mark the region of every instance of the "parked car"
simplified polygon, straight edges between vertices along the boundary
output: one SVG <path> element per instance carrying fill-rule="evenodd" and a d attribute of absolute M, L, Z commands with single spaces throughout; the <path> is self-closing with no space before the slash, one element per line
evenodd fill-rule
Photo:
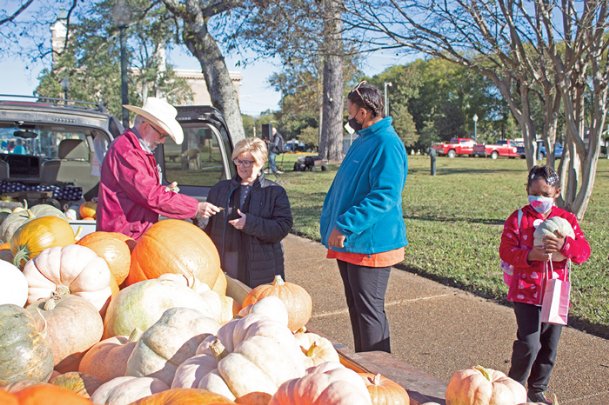
<path fill-rule="evenodd" d="M 523 143 L 519 141 L 507 139 L 508 140 L 500 140 L 493 144 L 478 144 L 474 146 L 473 151 L 473 156 L 488 157 L 492 159 L 496 159 L 499 157 L 505 157 L 514 158 L 519 156 L 517 149 L 518 146 L 523 146 Z"/>
<path fill-rule="evenodd" d="M 473 153 L 473 149 L 476 142 L 471 138 L 460 138 L 454 137 L 448 142 L 439 143 L 432 145 L 432 147 L 438 155 L 444 156 L 448 156 L 449 158 L 453 158 L 460 155 L 471 156 Z"/>
<path fill-rule="evenodd" d="M 538 159 L 544 159 L 547 154 L 546 149 L 544 144 L 542 140 L 537 140 Z M 554 146 L 554 155 L 556 159 L 562 158 L 563 151 L 563 147 L 561 143 L 556 142 Z M 522 159 L 526 157 L 524 144 L 516 149 L 518 154 Z"/>

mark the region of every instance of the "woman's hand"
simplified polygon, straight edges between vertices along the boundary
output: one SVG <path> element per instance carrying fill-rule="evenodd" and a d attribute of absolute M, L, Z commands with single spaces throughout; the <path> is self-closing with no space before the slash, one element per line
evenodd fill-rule
<path fill-rule="evenodd" d="M 536 246 L 531 250 L 530 250 L 528 254 L 527 259 L 529 262 L 534 261 L 540 261 L 544 262 L 549 260 L 550 256 L 546 251 L 544 247 L 540 246 Z"/>
<path fill-rule="evenodd" d="M 344 248 L 344 243 L 346 239 L 346 236 L 341 233 L 335 228 L 334 228 L 331 233 L 331 234 L 328 239 L 328 245 L 331 247 L 337 247 Z"/>
<path fill-rule="evenodd" d="M 197 214 L 196 215 L 200 217 L 207 218 L 209 218 L 222 210 L 222 208 L 216 206 L 210 203 L 206 202 L 202 202 L 198 204 Z"/>
<path fill-rule="evenodd" d="M 247 215 L 242 213 L 238 208 L 237 210 L 237 214 L 241 217 L 236 219 L 228 221 L 228 223 L 232 225 L 235 229 L 241 230 L 245 227 L 247 216 Z"/>
<path fill-rule="evenodd" d="M 544 236 L 542 240 L 543 242 L 546 253 L 555 253 L 560 252 L 565 242 L 565 236 L 560 233 L 559 231 L 555 231 L 554 235 L 548 235 Z"/>

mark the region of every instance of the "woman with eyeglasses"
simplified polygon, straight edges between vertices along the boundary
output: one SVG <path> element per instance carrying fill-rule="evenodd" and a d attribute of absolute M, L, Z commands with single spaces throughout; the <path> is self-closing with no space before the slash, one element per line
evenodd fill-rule
<path fill-rule="evenodd" d="M 349 149 L 325 198 L 320 220 L 321 241 L 328 249 L 327 257 L 337 261 L 345 292 L 354 338 L 355 352 L 376 351 L 390 352 L 390 339 L 389 326 L 384 307 L 384 303 L 391 267 L 404 259 L 404 247 L 408 244 L 402 210 L 402 194 L 407 174 L 407 158 L 404 146 L 393 127 L 391 117 L 384 117 L 383 96 L 378 88 L 362 82 L 348 94 L 348 124 L 359 135 Z"/>
<path fill-rule="evenodd" d="M 288 233 L 292 226 L 292 216 L 289 201 L 285 189 L 278 184 L 265 178 L 262 170 L 267 160 L 268 153 L 265 142 L 258 138 L 247 138 L 236 143 L 232 157 L 237 170 L 237 175 L 232 179 L 219 182 L 210 190 L 207 201 L 211 204 L 221 208 L 220 212 L 210 218 L 205 228 L 220 253 L 223 270 L 230 276 L 239 280 L 252 288 L 273 281 L 275 275 L 280 275 L 285 279 L 283 249 L 280 242 Z"/>

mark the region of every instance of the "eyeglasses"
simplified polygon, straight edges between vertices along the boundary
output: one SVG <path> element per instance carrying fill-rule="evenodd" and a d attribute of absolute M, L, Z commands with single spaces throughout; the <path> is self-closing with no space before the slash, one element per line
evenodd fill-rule
<path fill-rule="evenodd" d="M 148 125 L 159 135 L 159 137 L 161 140 L 167 137 L 168 135 L 166 132 L 165 134 L 160 131 L 154 126 L 151 124 Z"/>
<path fill-rule="evenodd" d="M 236 166 L 241 166 L 245 168 L 249 168 L 252 167 L 255 162 L 256 161 L 250 160 L 246 160 L 234 159 L 233 162 Z"/>

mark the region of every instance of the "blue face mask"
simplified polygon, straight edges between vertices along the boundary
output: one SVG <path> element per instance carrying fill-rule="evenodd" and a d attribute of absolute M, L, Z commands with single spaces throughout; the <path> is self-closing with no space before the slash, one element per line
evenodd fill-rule
<path fill-rule="evenodd" d="M 537 196 L 529 195 L 528 198 L 529 203 L 532 207 L 536 211 L 542 214 L 547 213 L 551 209 L 554 204 L 554 198 L 541 196 Z"/>

